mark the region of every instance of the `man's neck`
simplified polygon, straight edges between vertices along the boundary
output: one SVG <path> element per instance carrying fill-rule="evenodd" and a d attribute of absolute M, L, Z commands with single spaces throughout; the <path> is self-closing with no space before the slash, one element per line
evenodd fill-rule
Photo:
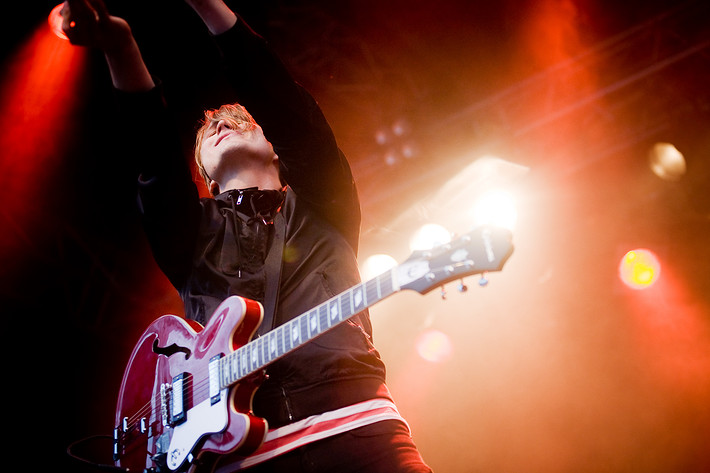
<path fill-rule="evenodd" d="M 224 192 L 230 190 L 236 190 L 256 187 L 256 188 L 264 190 L 269 189 L 281 189 L 282 185 L 278 176 L 271 173 L 251 173 L 247 171 L 243 171 L 239 175 L 227 180 L 220 188 L 220 192 Z"/>

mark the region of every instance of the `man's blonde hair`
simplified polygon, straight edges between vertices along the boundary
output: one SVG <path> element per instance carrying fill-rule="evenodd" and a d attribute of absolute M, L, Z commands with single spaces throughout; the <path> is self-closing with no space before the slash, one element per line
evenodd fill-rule
<path fill-rule="evenodd" d="M 237 103 L 223 105 L 217 109 L 207 110 L 204 113 L 204 117 L 200 123 L 200 127 L 197 131 L 194 152 L 194 156 L 197 167 L 200 174 L 208 188 L 212 179 L 207 173 L 204 167 L 201 157 L 201 150 L 206 130 L 212 125 L 216 125 L 220 121 L 225 120 L 233 129 L 241 128 L 246 131 L 254 129 L 257 125 L 254 119 L 242 105 Z"/>

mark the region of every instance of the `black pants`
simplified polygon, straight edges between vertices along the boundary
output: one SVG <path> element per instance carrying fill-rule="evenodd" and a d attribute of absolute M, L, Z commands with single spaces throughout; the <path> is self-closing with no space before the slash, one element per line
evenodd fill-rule
<path fill-rule="evenodd" d="M 380 422 L 309 444 L 282 455 L 276 458 L 244 470 L 247 473 L 274 473 L 278 472 L 303 473 L 429 473 L 433 472 L 424 462 L 412 440 L 406 427 L 400 422 L 392 420 Z"/>

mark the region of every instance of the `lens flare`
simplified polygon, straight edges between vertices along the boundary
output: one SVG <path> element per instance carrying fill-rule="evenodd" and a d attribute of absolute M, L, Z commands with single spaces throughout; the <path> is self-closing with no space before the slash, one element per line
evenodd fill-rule
<path fill-rule="evenodd" d="M 452 344 L 449 337 L 442 332 L 435 330 L 429 330 L 420 335 L 417 341 L 417 351 L 420 357 L 431 362 L 441 362 L 446 360 L 452 355 L 453 349 Z"/>
<path fill-rule="evenodd" d="M 661 272 L 661 266 L 659 261 L 655 254 L 651 251 L 646 249 L 636 249 L 626 253 L 619 264 L 619 276 L 623 283 L 633 289 L 641 290 L 650 287 L 657 282 Z"/>

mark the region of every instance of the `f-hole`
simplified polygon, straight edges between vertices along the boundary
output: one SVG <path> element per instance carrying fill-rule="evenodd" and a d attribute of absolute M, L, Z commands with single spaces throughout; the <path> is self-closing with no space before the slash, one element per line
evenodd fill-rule
<path fill-rule="evenodd" d="M 172 345 L 165 347 L 160 347 L 158 344 L 158 339 L 155 339 L 153 343 L 153 352 L 160 355 L 164 355 L 169 357 L 177 353 L 184 353 L 187 360 L 191 356 L 191 352 L 188 348 L 179 346 L 174 343 Z"/>

